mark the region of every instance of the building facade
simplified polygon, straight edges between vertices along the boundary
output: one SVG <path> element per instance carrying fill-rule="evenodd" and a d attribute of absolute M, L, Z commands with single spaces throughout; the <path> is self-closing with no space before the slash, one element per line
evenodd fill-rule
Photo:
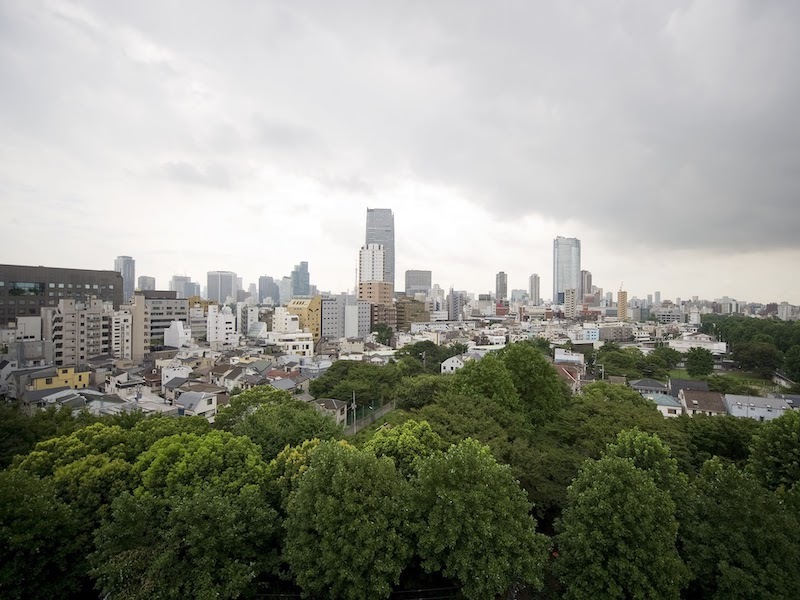
<path fill-rule="evenodd" d="M 557 304 L 564 304 L 564 292 L 568 289 L 579 290 L 581 285 L 580 277 L 581 265 L 581 243 L 577 238 L 567 238 L 559 236 L 554 239 L 553 250 L 553 279 L 554 283 L 553 294 L 553 302 Z"/>
<path fill-rule="evenodd" d="M 358 279 L 359 283 L 370 281 L 384 281 L 385 273 L 385 264 L 386 254 L 382 244 L 372 243 L 363 245 L 359 252 Z"/>
<path fill-rule="evenodd" d="M 224 304 L 229 297 L 236 299 L 238 288 L 238 279 L 236 273 L 228 271 L 211 271 L 207 273 L 207 299 L 218 304 Z"/>
<path fill-rule="evenodd" d="M 395 240 L 394 217 L 391 209 L 373 209 L 367 208 L 365 244 L 381 244 L 385 252 L 385 258 L 384 275 L 381 280 L 391 283 L 394 290 L 395 278 Z"/>
<path fill-rule="evenodd" d="M 134 300 L 130 307 L 132 316 L 131 359 L 138 363 L 142 361 L 146 353 L 150 351 L 151 346 L 164 345 L 164 332 L 174 320 L 182 321 L 187 329 L 190 328 L 189 321 L 189 301 L 185 299 L 178 299 L 176 291 L 139 291 L 134 296 Z"/>
<path fill-rule="evenodd" d="M 60 299 L 72 299 L 78 302 L 86 302 L 94 296 L 105 302 L 111 302 L 116 310 L 123 302 L 123 280 L 120 272 L 31 266 L 8 265 L 2 264 L 0 268 L 0 327 L 13 326 L 18 316 L 40 316 L 42 307 L 56 307 Z"/>
<path fill-rule="evenodd" d="M 406 295 L 411 296 L 421 292 L 427 295 L 430 293 L 432 286 L 432 272 L 423 270 L 407 270 L 405 273 L 405 291 Z"/>

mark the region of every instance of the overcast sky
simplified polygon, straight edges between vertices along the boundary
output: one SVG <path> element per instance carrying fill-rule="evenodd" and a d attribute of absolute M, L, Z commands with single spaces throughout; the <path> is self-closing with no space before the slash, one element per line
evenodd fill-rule
<path fill-rule="evenodd" d="M 395 215 L 398 288 L 406 269 L 431 269 L 438 284 L 476 292 L 493 290 L 496 271 L 507 271 L 509 288 L 526 288 L 529 274 L 540 273 L 544 298 L 552 294 L 552 239 L 558 235 L 582 239 L 582 265 L 606 291 L 616 291 L 622 282 L 632 297 L 660 290 L 664 298 L 729 296 L 752 301 L 800 300 L 800 2 L 767 0 L 682 2 L 603 1 L 271 2 L 0 0 L 0 262 L 111 270 L 116 255 L 134 256 L 137 275 L 153 275 L 164 289 L 171 274 L 187 274 L 204 284 L 207 270 L 234 270 L 249 284 L 260 275 L 285 276 L 301 259 L 309 262 L 312 281 L 325 291 L 352 289 L 367 207 L 391 208 Z"/>

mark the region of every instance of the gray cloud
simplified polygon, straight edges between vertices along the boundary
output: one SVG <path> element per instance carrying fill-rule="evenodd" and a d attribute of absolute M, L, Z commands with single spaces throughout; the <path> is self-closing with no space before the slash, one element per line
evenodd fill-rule
<path fill-rule="evenodd" d="M 222 165 L 212 164 L 205 167 L 199 167 L 187 162 L 179 161 L 163 163 L 158 169 L 159 173 L 166 178 L 177 182 L 210 187 L 225 190 L 229 190 L 232 186 L 230 177 L 227 171 Z"/>
<path fill-rule="evenodd" d="M 764 1 L 646 3 L 638 2 L 509 2 L 500 6 L 474 1 L 423 3 L 326 2 L 205 2 L 113 3 L 105 1 L 36 3 L 20 0 L 0 4 L 0 131 L 6 152 L 27 158 L 17 169 L 0 170 L 0 182 L 35 183 L 41 197 L 58 188 L 65 173 L 76 187 L 104 172 L 109 186 L 119 185 L 119 173 L 135 173 L 168 196 L 172 185 L 196 184 L 212 194 L 239 191 L 244 178 L 265 185 L 245 201 L 281 203 L 274 177 L 306 178 L 323 191 L 377 203 L 400 180 L 445 187 L 502 221 L 518 221 L 525 216 L 602 231 L 610 247 L 752 253 L 772 249 L 800 249 L 800 121 L 795 115 L 800 86 L 800 3 Z M 269 184 L 258 178 L 269 169 Z M 104 196 L 118 196 L 113 186 Z"/>

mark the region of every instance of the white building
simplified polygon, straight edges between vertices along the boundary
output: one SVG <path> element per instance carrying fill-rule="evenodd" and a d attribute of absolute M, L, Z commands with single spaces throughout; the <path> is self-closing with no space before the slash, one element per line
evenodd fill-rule
<path fill-rule="evenodd" d="M 191 343 L 192 334 L 191 330 L 187 328 L 184 322 L 180 321 L 173 321 L 170 325 L 164 332 L 164 342 L 165 346 L 177 348 L 189 347 Z"/>
<path fill-rule="evenodd" d="M 212 349 L 218 350 L 226 348 L 233 348 L 238 346 L 240 337 L 236 328 L 236 319 L 231 310 L 227 305 L 220 311 L 219 306 L 213 305 L 209 305 L 208 309 L 207 324 L 207 340 Z"/>
<path fill-rule="evenodd" d="M 272 320 L 273 325 L 272 328 L 273 332 L 289 333 L 298 332 L 300 329 L 299 320 L 299 316 L 289 312 L 287 308 L 283 306 L 279 306 L 274 309 Z"/>
<path fill-rule="evenodd" d="M 729 414 L 736 417 L 753 419 L 759 421 L 769 421 L 778 418 L 791 409 L 787 402 L 780 398 L 767 398 L 726 394 L 724 397 L 724 402 Z"/>
<path fill-rule="evenodd" d="M 668 346 L 682 353 L 684 353 L 693 348 L 702 348 L 708 350 L 713 354 L 720 355 L 727 353 L 727 343 L 720 341 L 716 341 L 713 337 L 706 334 L 698 333 L 693 334 L 685 334 L 679 339 L 668 341 Z"/>
<path fill-rule="evenodd" d="M 368 243 L 361 247 L 359 254 L 359 263 L 358 282 L 380 281 L 384 281 L 385 273 L 385 250 L 383 244 L 373 243 Z"/>
<path fill-rule="evenodd" d="M 132 347 L 132 314 L 127 310 L 113 311 L 110 316 L 109 341 L 109 353 L 118 358 L 131 359 Z"/>

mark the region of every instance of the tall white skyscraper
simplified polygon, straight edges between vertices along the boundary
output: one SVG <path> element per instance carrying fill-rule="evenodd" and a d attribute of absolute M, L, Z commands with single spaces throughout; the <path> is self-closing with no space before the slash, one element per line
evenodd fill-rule
<path fill-rule="evenodd" d="M 123 283 L 123 303 L 129 303 L 133 296 L 136 284 L 135 271 L 135 260 L 129 256 L 118 256 L 114 262 L 114 270 L 118 272 L 122 275 Z"/>
<path fill-rule="evenodd" d="M 576 238 L 566 238 L 559 236 L 554 239 L 553 252 L 553 302 L 557 304 L 563 304 L 565 299 L 565 290 L 570 289 L 575 289 L 577 294 L 581 287 L 581 248 L 580 241 Z"/>
<path fill-rule="evenodd" d="M 359 283 L 370 281 L 384 281 L 385 271 L 385 258 L 386 254 L 382 244 L 373 243 L 363 245 L 359 253 L 359 264 L 358 279 Z"/>
<path fill-rule="evenodd" d="M 391 209 L 372 209 L 368 208 L 367 211 L 365 244 L 382 244 L 385 254 L 384 275 L 381 280 L 386 281 L 391 283 L 394 290 L 395 278 L 395 241 L 394 218 Z"/>
<path fill-rule="evenodd" d="M 541 304 L 540 285 L 540 279 L 539 275 L 534 273 L 529 278 L 529 296 L 530 300 L 533 304 L 537 306 Z"/>

